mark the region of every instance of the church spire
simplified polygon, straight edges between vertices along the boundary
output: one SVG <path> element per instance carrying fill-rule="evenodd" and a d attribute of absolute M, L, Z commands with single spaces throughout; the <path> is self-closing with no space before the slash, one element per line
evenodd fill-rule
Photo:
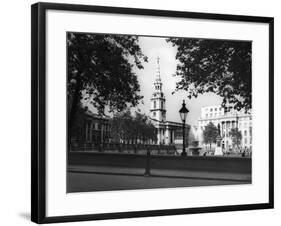
<path fill-rule="evenodd" d="M 161 82 L 160 71 L 160 58 L 158 55 L 157 60 L 157 65 L 156 78 L 156 82 L 160 82 L 159 83 Z"/>
<path fill-rule="evenodd" d="M 156 79 L 154 83 L 154 91 L 151 98 L 151 107 L 150 111 L 151 113 L 150 117 L 158 121 L 166 121 L 166 117 L 165 100 L 166 102 L 164 94 L 162 90 L 162 83 L 160 75 L 160 60 L 159 55 L 157 58 L 157 62 Z"/>

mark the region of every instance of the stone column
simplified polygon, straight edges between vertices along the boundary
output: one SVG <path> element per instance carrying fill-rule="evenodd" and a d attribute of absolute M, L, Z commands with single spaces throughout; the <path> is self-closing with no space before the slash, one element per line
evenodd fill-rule
<path fill-rule="evenodd" d="M 227 131 L 227 123 L 228 122 L 224 121 L 224 137 L 226 137 Z"/>
<path fill-rule="evenodd" d="M 102 120 L 101 121 L 101 145 L 103 143 L 104 129 L 104 124 Z"/>
<path fill-rule="evenodd" d="M 221 136 L 223 139 L 224 135 L 224 122 L 223 121 L 219 122 L 221 123 Z"/>
<path fill-rule="evenodd" d="M 230 121 L 227 121 L 227 135 L 229 138 L 229 133 L 230 125 Z"/>
<path fill-rule="evenodd" d="M 160 144 L 161 142 L 161 131 L 159 127 L 157 130 L 157 144 Z"/>
<path fill-rule="evenodd" d="M 220 135 L 222 138 L 222 134 L 223 132 L 222 133 L 223 129 L 222 124 L 219 120 L 218 124 L 220 127 Z"/>
<path fill-rule="evenodd" d="M 164 140 L 164 144 L 165 143 L 165 135 L 164 131 L 165 133 L 164 129 L 161 129 L 161 143 L 162 145 Z M 163 138 L 164 138 L 164 139 L 163 139 Z"/>
<path fill-rule="evenodd" d="M 223 124 L 224 128 L 223 130 L 224 132 L 224 137 L 226 137 L 227 128 L 226 127 L 226 121 L 223 122 L 224 126 Z"/>
<path fill-rule="evenodd" d="M 85 125 L 86 123 L 85 128 L 85 141 L 89 140 L 88 139 L 88 123 L 86 121 Z"/>
<path fill-rule="evenodd" d="M 89 141 L 92 142 L 92 133 L 93 123 L 91 120 L 90 125 L 89 137 Z"/>

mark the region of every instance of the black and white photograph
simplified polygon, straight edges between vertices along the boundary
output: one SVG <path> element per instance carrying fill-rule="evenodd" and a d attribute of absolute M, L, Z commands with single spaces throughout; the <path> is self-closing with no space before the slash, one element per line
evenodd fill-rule
<path fill-rule="evenodd" d="M 242 40 L 209 39 L 197 37 L 169 37 L 137 35 L 93 33 L 69 31 L 66 33 L 67 71 L 67 187 L 67 193 L 124 190 L 211 186 L 244 186 L 252 183 L 252 157 L 255 153 L 255 148 L 252 144 L 252 115 L 256 113 L 252 111 L 252 40 Z"/>
<path fill-rule="evenodd" d="M 207 10 L 190 11 L 174 3 L 162 10 L 151 2 L 146 6 L 124 7 L 112 6 L 54 3 L 36 3 L 31 6 L 31 209 L 31 221 L 38 223 L 49 223 L 148 217 L 149 225 L 152 217 L 173 215 L 194 214 L 207 213 L 267 209 L 274 208 L 274 18 L 263 16 L 262 12 L 247 15 L 228 11 L 230 2 L 224 10 L 218 13 Z M 192 216 L 186 222 L 198 224 L 198 219 Z M 243 212 L 250 220 L 242 222 L 252 223 L 253 215 Z M 230 222 L 227 213 L 221 223 Z M 216 222 L 217 215 L 205 222 Z M 240 214 L 236 212 L 235 219 L 240 219 Z M 22 108 L 17 107 L 17 115 Z M 16 132 L 9 123 L 11 131 Z M 166 225 L 174 224 L 173 220 Z M 179 217 L 179 222 L 185 222 Z"/>

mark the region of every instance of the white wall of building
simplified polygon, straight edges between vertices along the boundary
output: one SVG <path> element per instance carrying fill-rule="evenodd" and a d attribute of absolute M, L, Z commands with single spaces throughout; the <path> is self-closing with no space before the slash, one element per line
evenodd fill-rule
<path fill-rule="evenodd" d="M 246 148 L 251 149 L 252 143 L 251 130 L 252 132 L 252 117 L 250 113 L 239 112 L 233 109 L 229 109 L 225 112 L 221 106 L 207 106 L 201 108 L 201 112 L 200 117 L 198 120 L 198 139 L 201 146 L 206 147 L 204 143 L 203 134 L 205 127 L 211 122 L 216 126 L 220 125 L 222 140 L 222 147 L 226 149 L 232 149 L 232 140 L 229 134 L 230 130 L 238 126 L 238 130 L 241 132 L 242 136 L 241 144 L 241 148 Z"/>

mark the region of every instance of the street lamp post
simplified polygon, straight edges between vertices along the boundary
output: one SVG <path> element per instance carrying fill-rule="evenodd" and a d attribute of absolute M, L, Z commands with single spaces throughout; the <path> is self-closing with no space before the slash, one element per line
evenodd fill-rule
<path fill-rule="evenodd" d="M 186 151 L 186 147 L 184 146 L 186 146 L 185 133 L 185 124 L 187 115 L 189 111 L 186 107 L 185 101 L 183 99 L 182 107 L 179 111 L 181 119 L 183 123 L 183 150 L 181 154 L 182 156 L 186 156 L 187 155 Z"/>

